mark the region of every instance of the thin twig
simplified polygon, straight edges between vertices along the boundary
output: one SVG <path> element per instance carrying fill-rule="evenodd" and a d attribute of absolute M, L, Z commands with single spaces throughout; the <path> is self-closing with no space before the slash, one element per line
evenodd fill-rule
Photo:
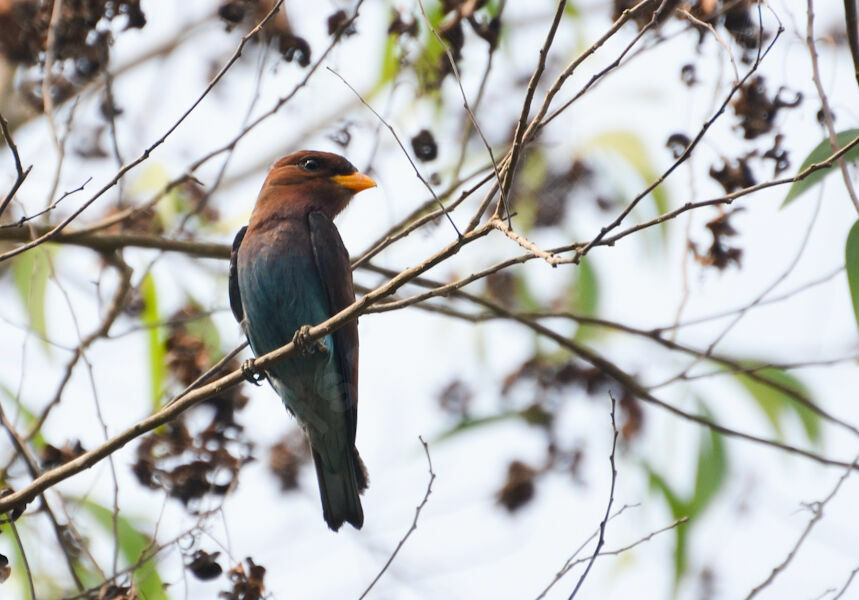
<path fill-rule="evenodd" d="M 4 116 L 0 113 L 0 129 L 12 153 L 13 158 L 17 175 L 16 179 L 12 187 L 0 204 L 0 216 L 1 216 L 32 169 L 32 164 L 23 170 L 19 154 L 18 149 L 8 129 L 8 123 Z"/>
<path fill-rule="evenodd" d="M 55 210 L 61 201 L 76 193 L 84 190 L 86 185 L 92 180 L 91 175 L 80 185 L 78 187 L 63 193 L 59 198 L 43 209 L 35 213 L 25 216 L 23 216 L 13 223 L 8 223 L 0 226 L 0 229 L 19 228 L 43 215 Z"/>
<path fill-rule="evenodd" d="M 480 137 L 489 156 L 497 182 L 501 187 L 501 182 L 498 165 L 492 149 L 477 121 L 476 116 L 472 110 L 463 86 L 461 77 L 454 57 L 449 45 L 441 36 L 437 30 L 433 25 L 426 11 L 422 0 L 418 0 L 419 6 L 427 26 L 436 39 L 439 44 L 443 47 L 454 78 L 457 83 L 463 101 L 463 105 L 470 122 Z M 507 200 L 506 191 L 502 186 L 500 201 L 504 207 L 509 226 L 510 224 L 510 215 Z"/>
<path fill-rule="evenodd" d="M 566 6 L 566 0 L 559 0 L 548 32 L 539 53 L 538 63 L 529 81 L 519 118 L 516 127 L 510 152 L 510 159 L 505 168 L 503 181 L 499 188 L 499 193 L 501 202 L 508 198 L 519 160 L 526 131 L 526 126 L 533 98 L 540 80 L 543 74 L 550 49 L 554 41 L 555 36 Z M 472 222 L 469 227 L 475 227 L 476 223 Z"/>
<path fill-rule="evenodd" d="M 132 270 L 120 257 L 106 255 L 105 259 L 109 264 L 116 268 L 119 275 L 119 282 L 104 317 L 98 327 L 80 341 L 66 365 L 64 372 L 56 391 L 24 438 L 28 441 L 41 432 L 43 425 L 52 411 L 62 400 L 63 393 L 74 372 L 75 367 L 88 348 L 98 340 L 107 337 L 111 328 L 126 306 L 126 302 L 131 291 Z"/>
<path fill-rule="evenodd" d="M 280 97 L 270 109 L 260 115 L 245 127 L 227 143 L 204 155 L 189 166 L 188 171 L 192 172 L 213 158 L 232 149 L 242 138 L 270 117 L 275 114 L 305 86 L 345 33 L 357 19 L 364 0 L 358 0 L 349 19 L 342 23 L 334 35 L 330 43 L 315 62 L 307 69 L 303 78 L 284 96 Z M 266 161 L 266 166 L 270 163 Z"/>
<path fill-rule="evenodd" d="M 426 457 L 428 465 L 429 477 L 425 493 L 420 503 L 416 506 L 414 518 L 409 528 L 405 534 L 400 540 L 396 547 L 382 568 L 361 595 L 358 600 L 363 600 L 388 569 L 408 539 L 417 528 L 419 518 L 422 511 L 428 501 L 432 491 L 432 486 L 436 476 L 433 470 L 428 445 L 419 435 L 419 439 L 423 447 Z"/>
<path fill-rule="evenodd" d="M 775 567 L 764 581 L 750 591 L 744 600 L 750 600 L 766 587 L 770 585 L 775 578 L 786 569 L 797 553 L 805 540 L 815 526 L 823 517 L 823 510 L 826 505 L 837 493 L 847 478 L 848 478 L 859 463 L 859 456 L 857 456 L 838 480 L 836 484 L 827 496 L 822 500 L 812 503 L 809 507 L 813 514 L 802 533 L 783 561 Z"/>
<path fill-rule="evenodd" d="M 845 582 L 841 589 L 838 591 L 837 595 L 832 598 L 832 600 L 837 600 L 842 597 L 847 590 L 851 584 L 854 578 L 859 572 L 859 566 L 858 566 L 852 570 L 848 578 Z"/>
<path fill-rule="evenodd" d="M 856 0 L 843 0 L 845 13 L 846 34 L 854 67 L 854 72 L 857 83 L 859 86 L 859 7 Z"/>
<path fill-rule="evenodd" d="M 402 151 L 404 155 L 412 167 L 417 177 L 431 194 L 453 228 L 458 238 L 462 238 L 462 235 L 439 197 L 428 181 L 424 178 L 419 169 L 409 154 L 392 125 L 379 114 L 349 82 L 335 70 L 330 67 L 325 68 L 339 79 L 351 90 L 364 106 L 368 108 L 376 117 L 389 131 Z"/>
<path fill-rule="evenodd" d="M 515 232 L 509 227 L 508 222 L 496 217 L 490 220 L 490 223 L 497 229 L 503 233 L 512 240 L 535 256 L 544 260 L 553 267 L 556 267 L 560 261 L 553 253 L 540 249 L 536 244 L 525 237 Z"/>
<path fill-rule="evenodd" d="M 595 549 L 584 571 L 581 575 L 568 599 L 571 600 L 575 597 L 585 580 L 589 572 L 605 542 L 605 531 L 606 527 L 614 500 L 614 494 L 617 476 L 617 471 L 615 461 L 615 454 L 617 441 L 619 433 L 616 425 L 615 414 L 615 399 L 610 391 L 611 409 L 610 411 L 613 434 L 611 451 L 609 456 L 609 460 L 611 468 L 611 480 L 609 497 L 604 517 L 600 524 L 600 532 Z"/>
<path fill-rule="evenodd" d="M 16 524 L 10 520 L 9 524 L 16 542 L 20 554 L 22 558 L 23 565 L 25 572 L 31 600 L 36 600 L 36 595 L 34 582 L 30 565 L 24 548 L 23 543 L 18 531 Z"/>
<path fill-rule="evenodd" d="M 658 535 L 674 529 L 688 522 L 689 518 L 684 516 L 674 521 L 670 524 L 666 526 L 651 532 L 635 541 L 622 547 L 612 550 L 599 552 L 598 557 L 613 556 L 617 556 L 651 540 Z M 541 593 L 535 600 L 541 600 L 555 584 L 563 578 L 563 576 L 575 567 L 590 560 L 590 557 L 576 559 L 575 556 L 581 551 L 581 547 L 574 555 L 569 558 L 560 571 L 556 574 L 555 578 Z M 599 534 L 599 529 L 588 540 L 588 542 Z M 615 513 L 610 520 L 614 518 L 619 513 Z"/>
<path fill-rule="evenodd" d="M 41 502 L 41 506 L 51 523 L 53 531 L 61 550 L 70 574 L 78 590 L 84 590 L 84 585 L 75 568 L 75 561 L 66 532 L 59 522 L 46 497 L 40 492 L 33 495 L 32 499 L 39 495 Z M 37 460 L 6 416 L 5 412 L 0 403 L 0 424 L 7 432 L 17 453 L 22 456 L 27 469 L 34 481 L 38 479 L 39 473 L 39 468 Z M 0 497 L 0 514 L 8 521 L 12 521 L 11 515 L 5 513 L 15 513 L 15 507 L 11 506 L 2 509 L 2 498 L 10 499 L 16 494 L 13 493 Z"/>
<path fill-rule="evenodd" d="M 817 50 L 814 38 L 814 12 L 812 0 L 807 0 L 807 28 L 806 43 L 808 47 L 812 68 L 812 76 L 822 107 L 823 116 L 831 147 L 834 153 L 839 150 L 839 144 L 829 103 L 821 81 Z M 844 159 L 839 158 L 837 163 L 841 172 L 845 187 L 855 208 L 859 213 L 859 199 L 851 181 L 851 177 Z"/>

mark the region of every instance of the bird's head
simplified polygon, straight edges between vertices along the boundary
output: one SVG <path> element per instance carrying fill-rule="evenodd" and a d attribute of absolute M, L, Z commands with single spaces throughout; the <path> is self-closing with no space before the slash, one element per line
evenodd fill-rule
<path fill-rule="evenodd" d="M 363 190 L 377 186 L 373 179 L 361 173 L 345 158 L 336 154 L 316 151 L 299 151 L 286 156 L 277 161 L 269 173 L 260 193 L 259 202 L 274 205 L 279 209 L 299 212 L 317 210 L 324 212 L 332 219 L 343 210 L 354 195 Z"/>

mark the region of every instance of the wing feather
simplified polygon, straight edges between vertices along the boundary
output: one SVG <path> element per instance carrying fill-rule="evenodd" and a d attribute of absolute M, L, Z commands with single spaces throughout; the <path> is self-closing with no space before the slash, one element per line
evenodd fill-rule
<path fill-rule="evenodd" d="M 311 244 L 318 273 L 327 296 L 329 307 L 329 312 L 332 316 L 353 303 L 355 298 L 351 266 L 348 253 L 334 223 L 322 212 L 314 211 L 309 214 L 308 219 L 311 238 Z M 335 358 L 344 384 L 344 400 L 347 408 L 346 415 L 350 441 L 354 444 L 356 433 L 358 389 L 358 333 L 357 320 L 353 320 L 337 330 L 333 333 Z"/>
<path fill-rule="evenodd" d="M 237 321 L 241 323 L 244 317 L 244 313 L 239 289 L 238 268 L 238 252 L 243 239 L 247 230 L 247 226 L 243 226 L 237 233 L 233 241 L 229 266 L 229 300 L 231 309 Z"/>

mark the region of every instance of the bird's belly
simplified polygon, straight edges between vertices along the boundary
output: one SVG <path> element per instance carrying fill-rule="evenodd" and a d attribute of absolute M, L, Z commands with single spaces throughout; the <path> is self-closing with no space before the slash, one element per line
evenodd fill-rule
<path fill-rule="evenodd" d="M 315 325 L 327 319 L 327 298 L 310 257 L 286 256 L 279 259 L 269 256 L 264 256 L 257 260 L 252 260 L 240 274 L 239 286 L 245 313 L 245 325 L 252 349 L 258 355 L 269 352 L 291 341 L 296 331 L 303 325 Z"/>
<path fill-rule="evenodd" d="M 258 357 L 291 342 L 296 331 L 303 325 L 317 325 L 328 318 L 327 298 L 320 282 L 312 259 L 298 256 L 287 256 L 275 261 L 267 260 L 264 265 L 252 264 L 241 273 L 239 285 L 245 312 L 245 329 L 252 349 Z M 312 437 L 325 434 L 333 423 L 342 423 L 344 381 L 334 359 L 333 337 L 329 335 L 321 339 L 327 351 L 316 350 L 309 354 L 292 356 L 267 370 L 271 381 L 286 405 Z"/>

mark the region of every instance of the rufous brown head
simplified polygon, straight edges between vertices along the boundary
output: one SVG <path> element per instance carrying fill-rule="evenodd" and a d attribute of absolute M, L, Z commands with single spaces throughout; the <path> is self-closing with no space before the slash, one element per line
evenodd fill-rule
<path fill-rule="evenodd" d="M 260 193 L 258 204 L 288 204 L 290 211 L 301 212 L 315 210 L 320 210 L 332 218 L 344 209 L 353 196 L 360 191 L 377 186 L 373 179 L 361 173 L 345 158 L 336 154 L 325 152 L 304 150 L 287 155 L 276 162 L 269 173 Z"/>

